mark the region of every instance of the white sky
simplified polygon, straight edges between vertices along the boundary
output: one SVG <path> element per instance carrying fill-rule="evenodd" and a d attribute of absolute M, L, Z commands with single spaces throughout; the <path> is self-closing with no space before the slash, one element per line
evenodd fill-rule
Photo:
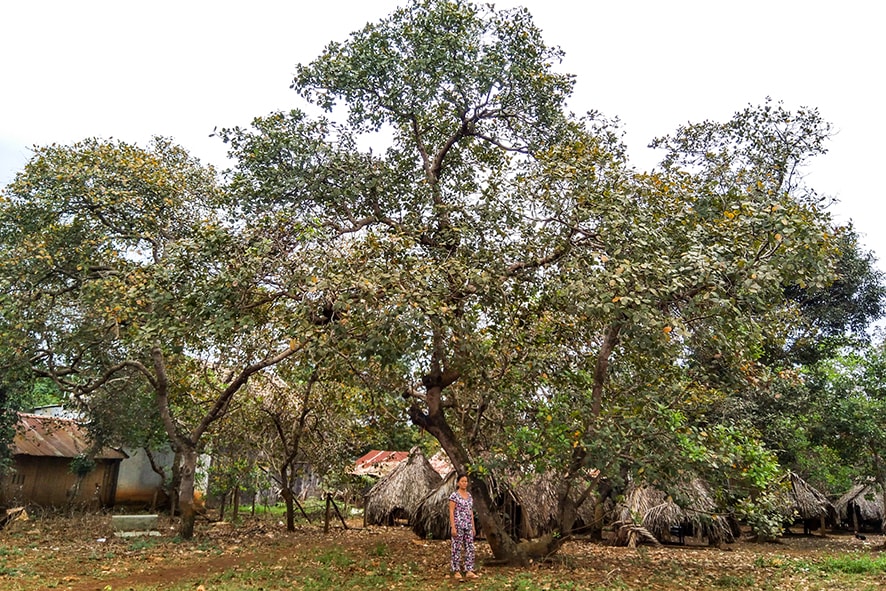
<path fill-rule="evenodd" d="M 886 128 L 884 3 L 854 0 L 838 2 L 779 0 L 712 1 L 666 0 L 509 0 L 496 2 L 496 7 L 527 6 L 544 32 L 547 44 L 560 45 L 567 53 L 561 70 L 578 75 L 571 107 L 578 114 L 593 109 L 623 121 L 632 158 L 639 168 L 650 168 L 655 158 L 644 148 L 652 137 L 672 132 L 678 124 L 706 119 L 725 120 L 749 103 L 760 104 L 768 95 L 790 107 L 816 106 L 837 131 L 828 153 L 809 168 L 809 180 L 820 192 L 840 199 L 832 211 L 842 221 L 853 220 L 868 248 L 875 251 L 886 269 L 886 232 L 880 229 L 884 190 L 879 174 Z M 330 40 L 344 40 L 350 32 L 391 12 L 398 0 L 251 1 L 197 0 L 3 0 L 0 4 L 0 186 L 7 184 L 29 159 L 31 145 L 70 143 L 92 136 L 145 144 L 152 135 L 168 135 L 206 162 L 225 168 L 223 144 L 209 135 L 215 126 L 247 125 L 253 117 L 302 105 L 289 87 L 295 64 L 312 60 Z"/>

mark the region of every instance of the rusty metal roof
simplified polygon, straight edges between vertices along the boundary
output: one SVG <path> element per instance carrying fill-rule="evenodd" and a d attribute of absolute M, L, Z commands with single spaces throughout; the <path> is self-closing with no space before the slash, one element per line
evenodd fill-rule
<path fill-rule="evenodd" d="M 372 450 L 356 461 L 351 473 L 359 475 L 363 475 L 382 476 L 391 471 L 401 462 L 408 458 L 409 452 L 400 451 Z"/>
<path fill-rule="evenodd" d="M 90 447 L 90 440 L 86 429 L 75 420 L 58 417 L 19 413 L 19 420 L 11 450 L 13 455 L 41 456 L 50 457 L 73 458 L 88 451 Z M 122 459 L 128 457 L 124 452 L 110 448 L 105 448 L 93 457 L 97 459 Z"/>

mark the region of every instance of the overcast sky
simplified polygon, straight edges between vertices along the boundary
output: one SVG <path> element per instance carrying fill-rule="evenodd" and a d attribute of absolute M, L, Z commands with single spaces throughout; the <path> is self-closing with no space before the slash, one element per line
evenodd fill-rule
<path fill-rule="evenodd" d="M 529 8 L 549 44 L 561 46 L 567 54 L 561 69 L 578 77 L 571 108 L 578 113 L 594 109 L 622 120 L 631 156 L 639 168 L 649 168 L 656 160 L 645 146 L 652 137 L 672 132 L 679 124 L 706 119 L 724 120 L 750 103 L 759 104 L 769 95 L 791 109 L 816 106 L 836 130 L 829 153 L 812 163 L 808 181 L 822 193 L 840 200 L 831 210 L 840 221 L 853 220 L 868 247 L 886 264 L 882 167 L 886 122 L 884 2 L 759 1 L 577 0 L 496 1 L 499 8 L 521 5 Z M 8 183 L 30 158 L 29 146 L 73 142 L 92 136 L 145 144 L 152 135 L 170 136 L 203 160 L 225 168 L 223 144 L 209 136 L 214 128 L 248 124 L 253 117 L 302 105 L 289 87 L 295 64 L 315 58 L 329 40 L 344 40 L 350 32 L 391 12 L 398 0 L 248 1 L 3 0 L 0 4 L 0 186 Z"/>

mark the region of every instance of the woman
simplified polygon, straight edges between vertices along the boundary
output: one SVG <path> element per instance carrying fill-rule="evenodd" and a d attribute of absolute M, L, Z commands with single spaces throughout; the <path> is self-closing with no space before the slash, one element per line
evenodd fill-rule
<path fill-rule="evenodd" d="M 465 579 L 475 579 L 479 577 L 474 571 L 474 538 L 476 533 L 473 512 L 473 500 L 468 488 L 468 477 L 464 474 L 459 474 L 457 478 L 457 489 L 449 496 L 449 510 L 452 545 L 451 550 L 451 568 L 452 576 L 457 580 L 463 579 L 459 567 L 459 561 L 462 550 L 464 551 L 464 558 L 463 563 L 465 574 Z"/>

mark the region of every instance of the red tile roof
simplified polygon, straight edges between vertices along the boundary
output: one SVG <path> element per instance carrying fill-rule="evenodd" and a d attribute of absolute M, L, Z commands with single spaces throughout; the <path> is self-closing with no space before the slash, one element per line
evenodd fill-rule
<path fill-rule="evenodd" d="M 80 424 L 72 419 L 23 413 L 19 413 L 19 421 L 11 450 L 13 455 L 18 455 L 73 458 L 89 450 L 90 442 L 86 429 Z M 95 455 L 95 459 L 122 459 L 127 457 L 125 453 L 111 448 L 105 448 Z"/>

